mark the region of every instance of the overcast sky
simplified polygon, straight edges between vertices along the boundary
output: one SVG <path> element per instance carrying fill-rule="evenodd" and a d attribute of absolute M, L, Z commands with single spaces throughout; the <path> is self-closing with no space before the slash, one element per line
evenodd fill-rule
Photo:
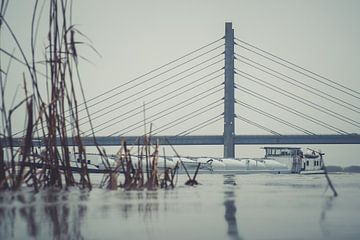
<path fill-rule="evenodd" d="M 91 62 L 82 61 L 80 67 L 82 78 L 85 85 L 85 93 L 88 99 L 151 70 L 206 44 L 218 39 L 224 35 L 224 26 L 227 21 L 232 21 L 236 37 L 349 87 L 360 92 L 359 70 L 360 62 L 360 14 L 360 1 L 290 1 L 286 0 L 262 1 L 227 1 L 213 0 L 184 1 L 156 0 L 152 1 L 76 0 L 73 6 L 73 24 L 91 40 L 91 44 L 101 55 L 96 54 L 90 47 L 83 46 L 79 49 L 82 55 Z M 6 16 L 23 45 L 29 44 L 28 42 L 32 5 L 34 1 L 11 0 Z M 250 111 L 237 107 L 237 113 L 275 129 L 281 133 L 300 133 L 281 125 L 275 125 L 269 120 L 260 119 Z M 11 81 L 8 87 L 8 103 L 12 98 L 16 88 L 21 82 L 21 71 L 15 71 L 18 66 L 14 62 L 13 71 L 10 75 Z M 360 115 L 314 97 L 311 101 L 318 101 L 326 106 L 351 118 L 360 121 Z M 289 115 L 287 119 L 317 133 L 334 133 Z M 237 133 L 252 134 L 262 134 L 267 133 L 237 120 Z M 203 129 L 196 134 L 222 134 L 222 124 L 221 120 Z M 360 132 L 358 127 L 328 118 L 328 122 L 348 132 Z M 360 101 L 324 87 L 326 91 L 354 105 L 360 106 Z M 253 84 L 249 84 L 243 79 L 237 77 L 236 82 L 265 95 L 267 90 Z M 1 34 L 1 46 L 11 52 L 15 48 L 5 32 Z M 246 94 L 237 93 L 236 97 L 259 107 L 268 108 L 265 104 L 254 99 L 246 98 Z M 323 119 L 327 117 L 290 101 L 292 107 L 310 114 L 318 114 Z M 191 121 L 182 126 L 164 133 L 175 134 L 195 124 Z M 138 107 L 143 102 L 151 101 L 152 96 L 139 98 L 133 107 Z M 270 98 L 283 102 L 288 101 L 285 97 L 269 93 Z M 38 44 L 46 45 L 46 35 L 39 34 Z M 355 147 L 348 146 L 353 158 L 360 153 Z M 282 86 L 290 92 L 295 90 L 290 86 L 276 81 L 277 86 Z M 112 129 L 102 134 L 110 134 L 124 125 L 114 125 Z M 221 107 L 213 110 L 212 117 L 223 111 Z M 222 147 L 210 152 L 221 156 Z M 211 97 L 208 101 L 222 97 L 220 92 Z M 285 114 L 274 108 L 269 111 L 281 115 Z M 238 54 L 246 54 L 245 50 L 236 47 Z M 154 121 L 154 126 L 162 126 L 162 121 Z M 298 79 L 307 82 L 312 85 L 310 79 Z M 193 121 L 207 120 L 205 116 Z M 198 93 L 207 88 L 197 89 Z M 316 84 L 311 86 L 323 88 Z M 143 116 L 134 117 L 141 120 Z M 213 84 L 221 83 L 221 79 Z M 307 98 L 306 92 L 301 94 Z M 198 103 L 199 108 L 204 106 Z M 15 49 L 15 54 L 20 54 Z M 239 68 L 244 67 L 240 63 Z M 330 149 L 329 145 L 324 147 Z"/>

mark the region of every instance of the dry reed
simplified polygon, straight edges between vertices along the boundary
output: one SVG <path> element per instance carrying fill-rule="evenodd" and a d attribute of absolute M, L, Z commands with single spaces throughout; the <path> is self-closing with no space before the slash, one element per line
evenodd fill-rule
<path fill-rule="evenodd" d="M 26 67 L 33 92 L 30 96 L 25 86 L 25 99 L 19 102 L 14 108 L 7 110 L 6 105 L 5 90 L 7 73 L 0 64 L 0 81 L 1 91 L 1 115 L 3 126 L 1 130 L 0 157 L 0 190 L 8 189 L 17 190 L 24 184 L 33 187 L 35 191 L 42 187 L 65 188 L 77 185 L 83 188 L 92 189 L 87 167 L 86 153 L 81 141 L 77 108 L 77 98 L 75 88 L 75 81 L 80 81 L 78 66 L 78 53 L 76 49 L 79 42 L 75 40 L 75 33 L 79 31 L 71 24 L 71 1 L 61 0 L 52 0 L 47 3 L 48 9 L 48 22 L 47 36 L 48 44 L 45 50 L 46 54 L 45 61 L 38 61 L 35 55 L 37 51 L 35 42 L 36 32 L 35 19 L 40 19 L 38 1 L 35 0 L 31 24 L 30 55 L 27 57 L 14 32 L 5 18 L 5 14 L 9 1 L 2 0 L 0 7 L 0 32 L 8 31 L 22 57 L 22 61 Z M 26 129 L 22 132 L 22 142 L 19 148 L 14 147 L 14 137 L 12 131 L 12 122 L 11 115 L 25 103 L 26 110 L 25 117 L 27 121 Z M 69 138 L 73 139 L 76 144 L 74 148 L 79 154 L 81 164 L 80 181 L 76 182 L 71 169 L 70 159 Z M 44 98 L 38 85 L 38 68 L 39 62 L 45 62 L 48 72 L 45 76 L 49 86 Z M 43 145 L 39 149 L 35 149 L 32 141 L 35 135 L 43 140 Z M 66 123 L 65 112 L 70 112 L 70 130 Z M 18 59 L 15 55 L 11 54 L 10 59 Z M 5 152 L 9 154 L 9 159 L 5 160 Z M 4 48 L 1 53 L 7 52 Z M 24 75 L 24 86 L 26 81 Z M 41 169 L 37 169 L 40 165 Z"/>
<path fill-rule="evenodd" d="M 48 27 L 46 36 L 45 59 L 41 60 L 37 59 L 36 54 L 39 50 L 36 48 L 37 30 L 39 26 L 35 24 L 37 19 L 43 19 L 42 12 L 39 8 L 37 0 L 34 3 L 31 25 L 31 36 L 29 40 L 31 53 L 28 57 L 5 16 L 9 0 L 1 0 L 0 11 L 0 34 L 7 32 L 21 55 L 21 59 L 0 46 L 0 53 L 5 53 L 12 60 L 19 61 L 25 65 L 24 82 L 24 99 L 8 110 L 5 93 L 8 69 L 4 70 L 0 60 L 0 91 L 2 128 L 0 132 L 0 190 L 17 190 L 24 186 L 32 187 L 36 192 L 43 188 L 65 189 L 76 186 L 86 189 L 92 189 L 87 163 L 86 151 L 82 141 L 79 124 L 77 86 L 80 91 L 91 129 L 93 129 L 82 86 L 79 70 L 79 54 L 77 48 L 82 42 L 75 39 L 76 34 L 83 36 L 71 22 L 72 7 L 72 0 L 51 0 L 44 3 L 48 8 L 46 23 Z M 162 179 L 158 170 L 159 148 L 159 143 L 151 144 L 151 126 L 149 135 L 144 136 L 142 146 L 138 140 L 138 159 L 135 165 L 125 140 L 122 140 L 121 148 L 117 154 L 116 166 L 111 165 L 105 150 L 98 146 L 93 130 L 92 133 L 94 142 L 107 170 L 100 185 L 109 189 L 114 190 L 120 187 L 126 190 L 139 190 L 144 189 L 155 190 L 161 187 L 174 186 L 174 177 L 179 165 L 178 162 L 174 169 L 165 167 Z M 24 117 L 27 121 L 25 129 L 19 133 L 23 136 L 15 138 L 13 133 L 12 120 L 13 113 L 22 107 L 26 109 Z M 78 162 L 80 162 L 79 181 L 75 179 L 71 165 L 71 151 L 78 154 Z M 39 75 L 46 78 L 47 86 L 45 93 L 39 86 Z M 39 74 L 39 64 L 45 65 L 47 74 Z M 42 141 L 37 149 L 33 140 L 35 136 Z M 123 184 L 117 182 L 121 172 L 124 178 Z M 191 179 L 184 165 L 183 166 L 190 180 L 194 184 L 196 175 Z M 21 146 L 17 148 L 15 142 L 21 138 Z M 27 82 L 31 83 L 31 93 L 26 86 Z M 75 143 L 73 149 L 70 149 L 69 141 Z M 145 174 L 144 171 L 143 160 L 145 160 Z"/>

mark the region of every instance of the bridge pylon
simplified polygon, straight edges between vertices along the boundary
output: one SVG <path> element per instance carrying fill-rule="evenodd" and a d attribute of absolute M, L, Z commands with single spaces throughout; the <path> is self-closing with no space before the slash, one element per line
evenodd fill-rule
<path fill-rule="evenodd" d="M 234 107 L 235 103 L 234 90 L 234 37 L 234 30 L 231 22 L 226 22 L 225 25 L 225 69 L 224 94 L 224 130 L 223 134 L 224 140 L 224 158 L 235 158 L 235 146 L 234 142 L 235 132 L 235 118 Z"/>

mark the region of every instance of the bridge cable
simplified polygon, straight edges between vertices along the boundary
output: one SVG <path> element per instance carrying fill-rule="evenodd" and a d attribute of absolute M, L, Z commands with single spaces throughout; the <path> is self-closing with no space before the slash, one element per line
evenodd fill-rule
<path fill-rule="evenodd" d="M 139 106 L 135 108 L 130 110 L 123 114 L 119 115 L 116 116 L 109 120 L 104 123 L 102 123 L 95 128 L 99 127 L 98 126 L 102 126 L 102 128 L 95 131 L 95 133 L 103 130 L 112 126 L 113 124 L 122 122 L 122 121 L 130 118 L 139 114 L 143 112 L 143 106 Z M 146 108 L 148 110 L 157 106 L 175 97 L 171 96 L 170 97 L 166 99 L 161 101 L 158 105 L 153 104 L 152 106 Z M 111 122 L 119 117 L 121 116 L 122 118 L 115 122 L 110 125 L 106 126 L 103 125 L 108 123 Z M 223 75 L 223 74 L 216 76 L 201 84 L 199 84 L 196 87 L 200 86 L 205 83 L 216 78 Z M 151 101 L 148 103 L 153 103 L 153 102 L 169 95 L 165 95 L 158 97 L 158 98 Z M 203 95 L 203 94 L 208 92 L 210 90 L 206 90 L 200 93 L 199 94 L 198 92 L 196 97 Z M 131 113 L 138 108 L 140 110 L 134 113 L 129 116 L 125 117 L 127 114 Z M 194 98 L 189 98 L 181 102 L 176 104 L 178 105 L 182 103 L 190 100 Z M 176 97 L 180 96 L 185 93 L 187 92 L 185 91 L 184 91 L 179 94 Z M 219 85 L 215 86 L 217 87 L 221 86 Z M 170 109 L 171 108 L 167 108 L 166 110 Z M 87 130 L 86 132 L 90 131 L 91 130 Z M 180 89 L 175 89 L 176 91 Z"/>
<path fill-rule="evenodd" d="M 335 112 L 325 107 L 313 102 L 303 98 L 302 97 L 295 94 L 296 98 L 293 96 L 284 92 L 287 92 L 283 89 L 265 81 L 245 72 L 236 69 L 235 75 L 236 74 L 246 79 L 256 83 L 262 86 L 270 89 L 285 96 L 301 103 L 324 113 L 331 116 L 357 127 L 360 127 L 360 123 L 341 114 Z M 238 73 L 240 72 L 244 74 L 242 74 Z"/>
<path fill-rule="evenodd" d="M 301 127 L 296 125 L 289 122 L 264 111 L 258 108 L 252 106 L 241 101 L 236 100 L 235 103 L 236 103 L 244 107 L 252 110 L 262 115 L 272 119 L 278 122 L 295 129 L 300 131 L 308 135 L 315 135 L 315 134 Z"/>
<path fill-rule="evenodd" d="M 191 59 L 172 68 L 168 70 L 150 78 L 136 85 L 126 89 L 122 91 L 95 103 L 91 105 L 87 106 L 88 109 L 103 102 L 116 96 L 121 93 L 125 92 L 132 89 L 134 87 L 151 80 L 168 72 L 187 63 L 211 52 L 224 46 L 224 44 L 221 45 L 216 47 L 198 56 Z M 176 62 L 176 60 L 173 61 L 143 75 L 139 77 L 128 82 L 111 89 L 106 92 L 95 97 L 87 101 L 86 102 L 92 101 L 93 100 L 113 91 L 115 89 L 126 85 L 145 76 L 174 62 Z M 213 57 L 191 67 L 167 79 L 168 80 L 184 73 L 188 70 L 189 71 L 219 56 L 223 55 L 223 52 Z M 189 75 L 192 75 L 216 64 L 224 60 L 222 59 L 201 69 Z M 212 43 L 211 43 L 207 45 L 177 59 L 181 59 L 194 53 L 198 50 L 200 50 L 208 46 L 212 45 Z M 79 122 L 83 120 L 89 118 L 86 116 L 82 116 L 84 117 L 79 118 Z M 96 111 L 95 113 L 102 111 L 108 107 L 106 107 Z M 77 111 L 79 113 L 82 111 L 86 110 L 86 108 L 84 108 Z M 64 120 L 68 122 L 66 126 L 70 126 L 71 124 L 68 120 Z M 16 135 L 25 131 L 23 130 L 18 132 L 14 135 Z M 80 104 L 78 104 L 78 106 L 86 104 L 84 100 L 84 102 Z M 87 123 L 87 121 L 82 123 L 78 124 L 80 125 L 84 125 L 83 124 Z M 66 111 L 69 112 L 74 108 L 71 108 Z M 221 40 L 222 38 L 218 40 L 213 42 L 214 43 L 215 43 Z M 65 117 L 71 117 L 71 115 L 69 115 Z"/>
<path fill-rule="evenodd" d="M 179 106 L 176 108 L 174 108 L 174 106 L 171 107 L 161 111 L 158 113 L 154 114 L 146 120 L 150 121 L 149 118 L 153 122 L 154 121 L 162 118 L 187 107 L 197 102 L 198 102 L 198 100 L 194 100 L 196 101 L 193 101 L 188 105 Z M 143 121 L 143 120 L 140 121 L 127 127 L 123 129 L 122 130 L 122 131 L 129 128 L 134 126 L 139 125 L 139 127 L 131 128 L 133 129 L 129 130 L 126 132 L 124 133 L 127 133 L 140 127 L 142 127 Z M 205 97 L 206 97 L 219 91 L 223 89 L 220 89 L 218 90 L 206 95 Z M 217 100 L 206 106 L 208 106 L 214 104 L 219 101 Z M 169 110 L 170 110 L 172 110 L 171 111 L 159 116 L 158 114 L 161 114 Z M 172 120 L 171 123 L 175 122 L 175 120 Z M 190 98 L 186 100 L 193 100 Z M 150 118 L 156 117 L 157 118 L 153 119 Z M 204 108 L 200 108 L 200 110 L 202 109 Z M 154 134 L 154 129 L 153 132 Z M 125 134 L 120 134 L 123 135 Z M 112 136 L 111 134 L 110 136 Z"/>
<path fill-rule="evenodd" d="M 144 93 L 144 91 L 147 91 L 157 86 L 162 83 L 164 83 L 175 78 L 176 77 L 193 69 L 205 63 L 214 59 L 221 55 L 217 55 L 201 63 L 195 65 L 179 73 L 173 75 L 163 80 L 159 83 L 157 85 L 153 85 L 149 87 L 145 90 L 141 90 L 133 94 L 129 97 L 125 97 L 119 100 L 112 104 L 111 105 L 111 106 L 115 106 L 115 104 L 121 103 L 125 100 L 128 100 L 140 94 Z M 197 70 L 178 79 L 177 79 L 173 82 L 171 82 L 164 86 L 156 89 L 155 91 L 152 91 L 152 93 L 163 90 L 163 87 L 168 86 L 175 84 L 179 81 L 189 77 L 196 74 L 219 63 L 223 61 L 223 59 L 221 59 L 217 61 L 207 65 Z M 117 110 L 128 105 L 133 103 L 132 99 L 125 104 L 119 105 L 121 106 L 116 107 Z M 94 115 L 103 111 L 107 109 L 109 107 L 107 106 L 105 107 L 100 109 L 92 113 L 92 115 Z M 103 116 L 111 112 L 109 109 L 105 114 L 101 114 L 101 116 Z M 130 88 L 123 91 L 123 92 L 132 89 Z M 86 117 L 82 117 L 84 118 L 80 118 L 80 120 L 82 120 Z M 143 97 L 137 97 L 139 98 L 137 99 L 141 98 Z"/>
<path fill-rule="evenodd" d="M 218 75 L 211 78 L 194 86 L 191 86 L 194 84 L 204 79 L 209 76 L 213 75 L 213 74 L 218 72 L 224 69 L 220 69 L 218 70 L 213 72 L 195 80 L 188 84 L 185 89 L 182 86 L 170 92 L 168 92 L 148 102 L 146 102 L 146 109 L 148 110 L 158 105 L 155 104 L 156 101 L 163 100 L 156 104 L 161 104 L 167 101 L 171 100 L 199 87 L 216 79 L 223 75 L 223 73 L 219 74 Z M 138 106 L 125 112 L 120 115 L 117 115 L 109 119 L 105 122 L 103 122 L 99 125 L 94 128 L 95 129 L 106 124 L 112 122 L 122 116 L 123 120 L 134 116 L 139 114 L 143 112 L 143 106 Z M 174 96 L 170 95 L 172 94 L 179 91 L 180 90 L 184 90 Z M 91 119 L 94 120 L 103 116 L 102 114 Z M 142 109 L 141 110 L 134 114 L 133 111 L 138 109 Z M 103 127 L 102 129 L 94 131 L 97 132 L 106 128 L 108 127 Z M 126 117 L 129 113 L 133 113 L 133 114 L 127 117 Z M 168 97 L 166 99 L 162 99 L 166 97 Z M 84 132 L 87 132 L 91 130 L 88 130 Z M 149 104 L 153 104 L 149 106 Z M 104 115 L 106 114 L 105 112 Z"/>
<path fill-rule="evenodd" d="M 157 128 L 152 130 L 151 134 L 154 135 L 155 135 L 166 130 L 182 123 L 185 122 L 185 121 L 198 116 L 216 107 L 222 104 L 217 102 L 219 101 L 217 100 L 215 101 L 214 101 L 204 107 L 203 106 L 187 114 L 187 116 L 192 116 L 187 118 L 189 119 L 184 119 L 184 116 L 182 116 L 176 119 L 171 121 L 170 123 L 164 124 L 161 126 Z M 125 135 L 124 134 L 132 131 L 142 127 L 140 124 L 138 127 L 133 128 L 130 130 L 119 135 L 121 136 Z M 213 105 L 217 103 L 217 106 L 209 107 Z M 200 113 L 196 113 L 200 111 L 203 111 Z M 145 134 L 150 134 L 150 132 L 148 132 Z M 211 109 L 207 109 L 205 108 L 210 108 Z M 162 129 L 160 132 L 159 129 Z M 156 119 L 155 119 L 153 120 L 158 120 Z"/>
<path fill-rule="evenodd" d="M 175 135 L 176 137 L 181 136 L 186 136 L 192 133 L 197 131 L 198 130 L 208 126 L 220 120 L 221 119 L 223 119 L 223 113 L 200 123 L 180 133 Z"/>
<path fill-rule="evenodd" d="M 292 67 L 290 67 L 285 64 L 275 60 L 262 54 L 248 48 L 242 45 L 235 42 L 235 45 L 247 50 L 260 56 L 276 63 L 287 68 L 299 73 L 310 78 L 327 86 L 331 87 L 340 91 L 355 98 L 360 99 L 360 97 L 350 93 L 344 90 L 342 90 L 345 89 L 353 93 L 360 95 L 360 92 L 352 89 L 336 82 L 330 79 L 320 75 L 314 72 L 304 68 L 289 61 L 275 55 L 269 52 L 250 44 L 235 37 L 235 41 L 236 40 L 253 48 L 269 55 L 284 62 L 304 71 L 308 73 L 312 74 L 337 86 L 339 86 L 335 87 L 330 84 L 327 83 L 310 75 L 300 71 Z M 342 89 L 341 89 L 337 87 L 341 87 Z"/>
<path fill-rule="evenodd" d="M 119 88 L 121 88 L 140 79 L 149 75 L 172 64 L 181 60 L 185 58 L 214 44 L 224 39 L 224 37 L 223 37 L 219 39 L 218 39 L 192 51 L 182 56 L 171 61 L 156 68 L 137 77 L 125 83 L 119 85 L 110 89 L 105 92 L 98 95 L 92 98 L 87 100 L 87 102 L 90 102 L 103 96 Z M 225 44 L 221 45 L 212 49 L 201 55 L 200 56 L 204 55 L 219 48 Z M 180 64 L 171 69 L 172 70 L 182 65 L 180 65 Z M 83 103 L 85 102 L 78 104 L 78 107 L 85 104 Z M 191 59 L 186 62 L 194 60 L 195 58 Z"/>
<path fill-rule="evenodd" d="M 262 67 L 278 74 L 292 80 L 293 81 L 297 83 L 307 87 L 308 89 L 305 88 L 296 84 L 276 75 L 269 72 L 253 65 L 249 63 L 239 59 L 236 59 L 236 60 L 261 71 L 279 79 L 290 84 L 306 91 L 322 98 L 332 102 L 338 105 L 348 109 L 357 113 L 360 113 L 360 111 L 356 110 L 338 102 L 331 99 L 332 98 L 337 100 L 348 105 L 360 110 L 360 107 L 358 107 L 339 98 L 325 92 L 321 90 L 314 88 L 313 87 L 291 77 L 281 73 L 249 59 L 243 56 L 236 54 L 235 55 L 245 59 Z M 316 89 L 317 92 L 310 90 L 310 89 Z M 318 94 L 319 93 L 320 93 L 329 97 L 327 97 Z"/>
<path fill-rule="evenodd" d="M 188 117 L 186 118 L 185 118 L 182 116 L 171 122 L 171 124 L 168 124 L 161 127 L 157 129 L 155 129 L 154 134 L 155 135 L 159 134 L 159 133 L 176 126 L 189 120 L 199 116 L 224 104 L 221 102 L 215 105 L 214 105 L 215 102 L 216 103 L 219 101 L 216 101 L 204 107 L 199 108 L 191 113 L 186 115 Z M 180 120 L 183 120 L 179 122 L 174 124 L 173 123 Z M 164 128 L 160 131 L 158 131 L 158 129 L 162 129 L 160 128 Z M 195 114 L 193 114 L 197 112 L 199 112 L 200 113 Z M 212 105 L 213 105 L 215 106 L 209 107 Z M 201 112 L 198 111 L 202 110 Z M 205 108 L 208 107 L 208 109 Z M 165 128 L 163 127 L 167 127 Z M 191 116 L 192 115 L 194 116 Z"/>
<path fill-rule="evenodd" d="M 197 67 L 222 55 L 224 53 L 221 53 L 211 58 L 193 66 L 181 72 L 171 76 L 160 82 L 159 84 L 170 80 Z M 166 85 L 164 86 L 170 86 L 171 84 L 175 84 L 176 82 L 191 76 L 202 71 L 223 61 L 223 59 L 221 59 L 208 65 L 189 74 L 178 79 L 174 82 Z M 113 107 L 113 108 L 102 114 L 94 118 L 91 119 L 98 119 L 96 118 L 102 117 L 114 111 L 115 107 Z M 116 111 L 117 110 L 130 104 L 134 101 L 130 100 L 126 104 L 122 104 L 121 106 L 116 107 Z M 115 104 L 121 103 L 123 101 L 129 99 L 129 97 L 124 97 L 126 98 L 121 99 L 113 104 L 112 105 L 112 106 L 116 106 Z M 105 107 L 98 110 L 91 114 L 96 114 L 103 111 L 107 109 L 109 107 Z M 140 91 L 130 96 L 130 98 L 144 92 L 145 91 Z M 163 86 L 154 91 L 152 91 L 152 93 L 163 90 Z M 209 74 L 204 77 L 209 76 L 214 73 L 223 69 L 223 68 Z M 87 116 L 83 116 L 85 117 L 79 118 L 79 122 L 80 121 L 84 119 L 87 119 Z M 151 89 L 154 87 L 158 85 L 153 85 L 146 89 L 147 90 Z M 78 124 L 81 126 L 88 123 L 83 121 L 84 122 Z M 104 123 L 99 124 L 101 125 L 95 126 L 95 128 L 97 128 L 103 125 Z M 85 133 L 91 131 L 93 130 L 91 129 L 90 129 L 85 131 Z M 67 126 L 71 125 L 71 123 L 69 123 L 65 126 Z M 93 105 L 92 105 L 88 107 L 95 106 Z M 109 121 L 105 122 L 108 123 Z"/>
<path fill-rule="evenodd" d="M 219 38 L 221 39 L 216 40 L 187 54 L 157 68 L 138 77 L 118 86 L 111 89 L 105 92 L 86 101 L 86 102 L 90 102 L 113 91 L 118 88 L 122 87 L 136 81 L 137 80 L 148 75 L 157 71 L 178 61 L 199 51 L 205 48 L 214 44 L 223 39 L 224 38 Z M 205 52 L 193 58 L 175 66 L 169 69 L 138 84 L 111 96 L 99 101 L 94 104 L 87 106 L 88 109 L 99 104 L 100 103 L 110 99 L 116 96 L 121 93 L 125 92 L 128 90 L 139 85 L 151 80 L 175 69 L 203 56 L 224 46 L 224 44 L 222 44 Z M 189 71 L 206 62 L 210 61 L 223 54 L 221 53 L 192 67 L 187 69 Z M 198 72 L 206 68 L 214 65 L 224 60 L 222 59 L 198 71 Z M 186 70 L 178 74 L 171 77 L 175 77 L 186 72 Z M 78 120 L 80 121 L 88 118 L 85 116 L 81 118 Z M 81 112 L 87 109 L 85 108 L 77 110 Z M 84 105 L 86 103 L 84 102 L 80 104 L 78 106 Z M 67 110 L 67 112 L 70 112 L 72 108 Z M 72 123 L 68 123 L 67 126 L 68 126 Z M 66 116 L 70 117 L 71 115 Z M 16 134 L 23 132 L 22 131 Z M 100 111 L 98 110 L 96 113 Z"/>
<path fill-rule="evenodd" d="M 242 121 L 259 128 L 260 129 L 264 130 L 274 135 L 278 135 L 281 136 L 281 134 L 262 125 L 248 119 L 237 115 L 235 115 L 236 118 Z"/>
<path fill-rule="evenodd" d="M 88 108 L 98 105 L 98 104 L 108 100 L 117 96 L 120 94 L 130 90 L 152 80 L 181 66 L 195 59 L 196 58 L 194 58 L 187 61 L 167 70 L 149 78 L 144 80 L 141 82 L 127 88 L 109 96 L 104 99 L 98 101 L 88 106 Z M 197 67 L 203 64 L 212 60 L 221 55 L 223 55 L 223 53 L 222 53 L 203 61 L 202 62 L 191 67 L 174 75 L 170 78 L 169 79 L 173 78 L 180 75 Z M 78 111 L 80 112 L 84 110 L 85 109 L 79 109 Z M 222 47 L 222 44 L 221 46 L 220 46 L 214 49 L 216 49 Z M 128 84 L 124 84 L 120 86 L 123 86 Z M 115 88 L 119 88 L 119 85 L 118 87 Z"/>
<path fill-rule="evenodd" d="M 172 113 L 181 109 L 185 107 L 187 107 L 197 102 L 199 100 L 195 98 L 189 98 L 185 100 L 179 103 L 178 103 L 174 106 L 169 107 L 159 112 L 154 114 L 150 117 L 149 116 L 147 120 L 148 120 L 156 116 L 158 117 L 150 121 L 152 121 L 157 120 Z M 143 120 L 141 120 L 127 127 L 126 128 L 119 131 L 115 132 L 108 136 L 112 136 L 118 133 L 135 125 L 142 124 L 143 124 Z M 197 95 L 196 97 L 198 97 L 207 92 L 209 92 L 209 91 L 219 87 L 222 85 L 218 85 Z M 211 92 L 202 97 L 202 99 L 222 90 L 222 87 L 221 89 Z M 189 101 L 189 100 L 193 100 L 193 101 L 184 106 L 180 107 L 174 109 L 175 106 L 178 106 Z M 169 110 L 173 110 L 165 114 L 158 116 L 157 115 L 165 112 Z"/>
<path fill-rule="evenodd" d="M 317 124 L 330 130 L 336 132 L 340 134 L 348 134 L 348 133 L 327 123 L 296 110 L 296 109 L 289 107 L 281 103 L 269 98 L 259 94 L 247 88 L 240 86 L 237 84 L 235 84 L 236 89 L 239 91 L 245 92 L 246 93 L 261 100 L 273 105 L 277 107 L 309 121 L 313 123 Z"/>

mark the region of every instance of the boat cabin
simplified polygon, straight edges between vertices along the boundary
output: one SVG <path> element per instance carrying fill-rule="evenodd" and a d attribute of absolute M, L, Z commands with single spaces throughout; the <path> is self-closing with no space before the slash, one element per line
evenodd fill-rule
<path fill-rule="evenodd" d="M 291 156 L 302 155 L 302 152 L 301 148 L 297 147 L 264 147 L 265 151 L 265 158 L 269 158 L 283 156 Z"/>
<path fill-rule="evenodd" d="M 323 157 L 322 157 L 324 154 L 316 152 L 312 150 L 308 150 L 304 155 L 302 163 L 302 167 L 300 173 L 304 174 L 313 173 L 322 173 L 324 172 L 324 168 Z"/>
<path fill-rule="evenodd" d="M 264 147 L 265 151 L 265 159 L 273 159 L 286 164 L 292 173 L 299 173 L 303 174 L 314 173 L 323 173 L 324 166 L 322 157 L 324 154 L 317 152 L 313 150 L 309 150 L 304 154 L 301 148 L 297 147 Z"/>

